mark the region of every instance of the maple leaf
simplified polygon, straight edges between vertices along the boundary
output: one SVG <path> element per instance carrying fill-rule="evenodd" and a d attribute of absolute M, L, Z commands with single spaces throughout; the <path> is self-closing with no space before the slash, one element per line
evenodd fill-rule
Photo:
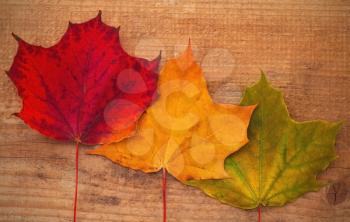
<path fill-rule="evenodd" d="M 200 189 L 210 196 L 235 207 L 247 209 L 255 208 L 260 205 L 267 206 L 280 206 L 297 198 L 306 192 L 319 190 L 325 183 L 316 179 L 316 175 L 326 168 L 336 157 L 334 148 L 335 138 L 342 124 L 323 121 L 296 122 L 290 118 L 281 92 L 271 87 L 263 73 L 260 82 L 246 90 L 241 105 L 259 104 L 253 115 L 248 131 L 250 142 L 238 152 L 226 159 L 225 168 L 231 178 L 220 180 L 193 180 L 186 183 Z"/>
<path fill-rule="evenodd" d="M 61 141 L 76 141 L 74 218 L 76 222 L 78 183 L 78 166 L 79 144 L 101 144 L 120 140 L 129 136 L 134 132 L 137 121 L 146 108 L 150 105 L 154 98 L 157 85 L 159 57 L 152 61 L 130 56 L 122 48 L 119 39 L 119 29 L 106 25 L 101 21 L 101 10 L 97 17 L 84 23 L 78 24 L 69 23 L 68 29 L 58 43 L 48 48 L 32 45 L 14 35 L 19 45 L 13 64 L 7 73 L 17 88 L 19 96 L 23 99 L 22 110 L 16 115 L 31 127 L 46 136 Z"/>
<path fill-rule="evenodd" d="M 216 178 L 222 178 L 228 176 L 224 169 L 224 159 L 248 142 L 247 135 L 247 129 L 251 115 L 256 105 L 246 106 L 239 106 L 227 104 L 217 104 L 213 102 L 208 92 L 205 80 L 199 66 L 194 61 L 190 44 L 186 51 L 178 58 L 167 61 L 160 74 L 159 87 L 160 97 L 152 106 L 148 108 L 139 123 L 136 135 L 120 142 L 102 146 L 88 153 L 102 155 L 123 166 L 147 172 L 156 172 L 163 168 L 180 180 Z"/>
<path fill-rule="evenodd" d="M 16 115 L 31 127 L 48 137 L 64 141 L 76 141 L 87 144 L 97 144 L 120 140 L 128 136 L 134 131 L 136 122 L 145 109 L 153 100 L 157 84 L 157 70 L 160 58 L 150 62 L 144 59 L 132 57 L 126 53 L 120 45 L 119 36 L 119 29 L 104 24 L 101 20 L 101 11 L 98 16 L 87 22 L 79 24 L 70 23 L 68 29 L 58 43 L 48 48 L 29 44 L 14 35 L 19 45 L 13 64 L 7 73 L 17 88 L 20 96 L 23 100 L 22 110 Z"/>

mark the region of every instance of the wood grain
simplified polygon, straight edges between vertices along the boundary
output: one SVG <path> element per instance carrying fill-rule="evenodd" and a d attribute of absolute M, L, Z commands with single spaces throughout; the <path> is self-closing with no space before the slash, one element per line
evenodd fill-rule
<path fill-rule="evenodd" d="M 337 152 L 339 157 L 321 177 L 333 181 L 334 185 L 327 187 L 316 193 L 310 193 L 283 208 L 262 208 L 263 221 L 282 222 L 286 221 L 321 222 L 330 221 L 343 222 L 350 221 L 350 23 L 350 0 L 267 0 L 263 1 L 253 0 L 246 1 L 230 0 L 219 1 L 199 0 L 123 0 L 87 1 L 69 0 L 0 0 L 0 70 L 8 70 L 18 47 L 10 34 L 14 32 L 31 43 L 49 46 L 57 42 L 66 29 L 68 21 L 81 22 L 94 17 L 100 8 L 103 12 L 103 21 L 114 26 L 121 26 L 121 37 L 124 48 L 131 54 L 153 58 L 162 50 L 163 62 L 180 52 L 191 38 L 197 59 L 202 65 L 209 83 L 210 92 L 218 102 L 238 102 L 242 90 L 259 78 L 259 69 L 266 71 L 273 84 L 283 90 L 292 116 L 297 120 L 318 119 L 338 120 L 343 119 L 347 121 L 337 140 Z M 74 144 L 64 144 L 46 139 L 29 128 L 10 114 L 19 110 L 21 105 L 15 89 L 4 73 L 0 79 L 0 221 L 10 221 L 59 222 L 72 221 L 72 213 L 74 185 Z M 103 158 L 81 154 L 78 215 L 79 221 L 157 222 L 162 220 L 161 174 L 145 174 L 120 167 Z M 239 221 L 248 222 L 257 220 L 257 211 L 236 209 L 219 203 L 196 190 L 169 178 L 168 183 L 168 222 L 206 222 Z"/>

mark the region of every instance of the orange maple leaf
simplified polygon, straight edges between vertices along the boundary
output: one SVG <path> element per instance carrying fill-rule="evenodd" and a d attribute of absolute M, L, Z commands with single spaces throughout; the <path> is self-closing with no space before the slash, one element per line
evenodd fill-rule
<path fill-rule="evenodd" d="M 147 173 L 160 171 L 162 167 L 179 180 L 183 181 L 191 179 L 214 179 L 229 177 L 224 168 L 224 159 L 247 143 L 247 129 L 251 115 L 256 106 L 240 106 L 229 104 L 218 104 L 213 102 L 208 92 L 206 83 L 201 68 L 195 63 L 190 45 L 185 52 L 177 58 L 167 61 L 161 72 L 158 87 L 160 97 L 145 113 L 140 120 L 136 135 L 122 141 L 102 146 L 87 153 L 101 155 L 123 166 L 143 171 Z"/>

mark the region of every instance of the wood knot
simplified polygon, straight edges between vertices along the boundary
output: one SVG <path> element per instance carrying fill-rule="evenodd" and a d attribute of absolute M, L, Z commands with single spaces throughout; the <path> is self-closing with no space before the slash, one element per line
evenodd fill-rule
<path fill-rule="evenodd" d="M 348 190 L 345 183 L 340 181 L 333 184 L 327 189 L 327 193 L 326 194 L 327 200 L 330 205 L 336 205 L 341 203 L 345 201 L 348 191 Z"/>

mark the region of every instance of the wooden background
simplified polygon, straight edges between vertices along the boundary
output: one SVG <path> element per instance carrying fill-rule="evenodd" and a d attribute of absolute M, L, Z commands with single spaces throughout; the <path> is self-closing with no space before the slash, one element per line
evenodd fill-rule
<path fill-rule="evenodd" d="M 339 157 L 321 177 L 332 180 L 334 184 L 316 193 L 310 193 L 283 208 L 263 208 L 263 221 L 283 222 L 288 221 L 350 221 L 350 42 L 350 0 L 252 0 L 246 1 L 230 0 L 220 1 L 200 0 L 141 0 L 103 1 L 89 0 L 85 1 L 69 0 L 0 0 L 0 68 L 2 72 L 9 68 L 18 46 L 10 34 L 14 32 L 31 43 L 49 46 L 55 43 L 66 30 L 68 21 L 81 22 L 94 17 L 99 9 L 103 10 L 102 19 L 108 24 L 121 27 L 122 46 L 131 54 L 153 59 L 161 49 L 163 53 L 162 62 L 181 51 L 191 36 L 197 60 L 202 65 L 209 83 L 210 91 L 216 101 L 237 103 L 244 87 L 258 80 L 260 69 L 266 71 L 273 84 L 283 90 L 292 116 L 297 120 L 320 119 L 335 120 L 344 119 L 348 121 L 337 139 L 337 152 Z M 25 125 L 10 114 L 20 109 L 21 102 L 7 76 L 3 73 L 0 78 L 0 221 L 10 221 L 59 222 L 72 221 L 72 211 L 74 184 L 74 145 L 61 143 L 46 139 Z M 82 151 L 80 158 L 80 184 L 78 212 L 79 221 L 158 222 L 162 221 L 161 174 L 148 175 L 120 167 L 103 158 L 85 155 Z M 207 197 L 199 191 L 181 184 L 169 177 L 168 188 L 168 222 L 204 222 L 242 221 L 246 222 L 257 221 L 257 211 L 231 208 Z"/>

